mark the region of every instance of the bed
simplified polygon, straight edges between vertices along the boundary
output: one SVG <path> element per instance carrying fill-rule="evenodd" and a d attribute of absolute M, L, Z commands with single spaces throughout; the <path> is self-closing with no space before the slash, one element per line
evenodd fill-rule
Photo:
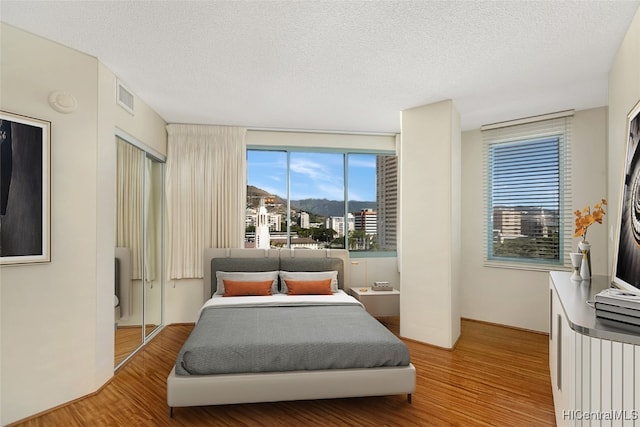
<path fill-rule="evenodd" d="M 348 250 L 301 250 L 211 249 L 205 251 L 204 262 L 210 269 L 205 276 L 204 302 L 195 327 L 180 351 L 175 364 L 167 379 L 167 402 L 172 416 L 174 407 L 200 406 L 245 403 L 405 394 L 409 403 L 415 388 L 415 368 L 411 363 L 406 345 L 366 312 L 360 303 L 348 294 Z"/>

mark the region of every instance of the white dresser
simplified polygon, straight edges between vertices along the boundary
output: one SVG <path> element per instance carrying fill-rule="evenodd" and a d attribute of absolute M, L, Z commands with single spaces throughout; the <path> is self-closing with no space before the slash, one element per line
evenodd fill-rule
<path fill-rule="evenodd" d="M 588 304 L 596 293 L 610 285 L 609 277 L 595 276 L 591 281 L 577 282 L 570 280 L 571 272 L 550 272 L 550 305 L 549 362 L 557 426 L 627 426 L 640 427 L 640 334 L 637 329 L 620 327 L 596 318 L 594 308 Z"/>

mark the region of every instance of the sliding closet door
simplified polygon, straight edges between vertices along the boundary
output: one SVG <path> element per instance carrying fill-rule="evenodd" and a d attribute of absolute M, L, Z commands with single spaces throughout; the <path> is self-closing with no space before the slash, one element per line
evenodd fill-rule
<path fill-rule="evenodd" d="M 116 282 L 114 288 L 116 304 L 114 317 L 115 321 L 115 357 L 114 364 L 116 368 L 141 347 L 150 336 L 163 325 L 163 263 L 164 161 L 146 151 L 143 144 L 134 140 L 126 140 L 118 136 L 116 140 L 117 150 L 117 184 L 116 209 L 117 213 L 115 263 L 115 272 Z"/>
<path fill-rule="evenodd" d="M 143 328 L 143 288 L 144 210 L 144 188 L 145 152 L 117 137 L 116 216 L 115 283 L 114 289 L 115 297 L 115 366 L 117 366 L 133 353 L 143 343 L 144 337 Z"/>
<path fill-rule="evenodd" d="M 161 267 L 163 263 L 163 240 L 162 236 L 164 188 L 164 164 L 157 159 L 147 154 L 145 161 L 145 239 L 144 264 L 145 283 L 144 306 L 145 337 L 151 334 L 162 324 L 162 295 L 163 271 Z"/>

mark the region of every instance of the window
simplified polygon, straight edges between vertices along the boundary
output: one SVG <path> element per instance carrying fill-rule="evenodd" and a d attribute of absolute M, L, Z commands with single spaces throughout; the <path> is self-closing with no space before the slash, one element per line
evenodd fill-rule
<path fill-rule="evenodd" d="M 487 187 L 485 198 L 487 212 L 485 233 L 486 241 L 485 259 L 487 265 L 544 269 L 570 265 L 569 254 L 572 240 L 570 186 L 570 117 L 561 117 L 513 126 L 483 129 L 483 138 L 485 146 L 485 168 Z"/>
<path fill-rule="evenodd" d="M 395 155 L 368 153 L 298 151 L 290 149 L 276 150 L 248 149 L 247 154 L 247 199 L 245 247 L 274 248 L 280 247 L 313 249 L 334 248 L 346 248 L 353 252 L 387 252 L 396 250 L 397 193 L 397 159 Z"/>

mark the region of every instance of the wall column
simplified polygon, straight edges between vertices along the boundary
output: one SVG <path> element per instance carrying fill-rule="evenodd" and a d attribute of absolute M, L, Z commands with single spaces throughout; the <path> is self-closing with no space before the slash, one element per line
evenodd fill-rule
<path fill-rule="evenodd" d="M 452 348 L 460 335 L 459 291 L 460 273 L 461 146 L 460 118 L 451 100 L 401 111 L 400 173 L 400 233 L 399 252 L 401 291 L 400 303 L 401 309 L 400 334 L 404 337 L 446 348 Z"/>

